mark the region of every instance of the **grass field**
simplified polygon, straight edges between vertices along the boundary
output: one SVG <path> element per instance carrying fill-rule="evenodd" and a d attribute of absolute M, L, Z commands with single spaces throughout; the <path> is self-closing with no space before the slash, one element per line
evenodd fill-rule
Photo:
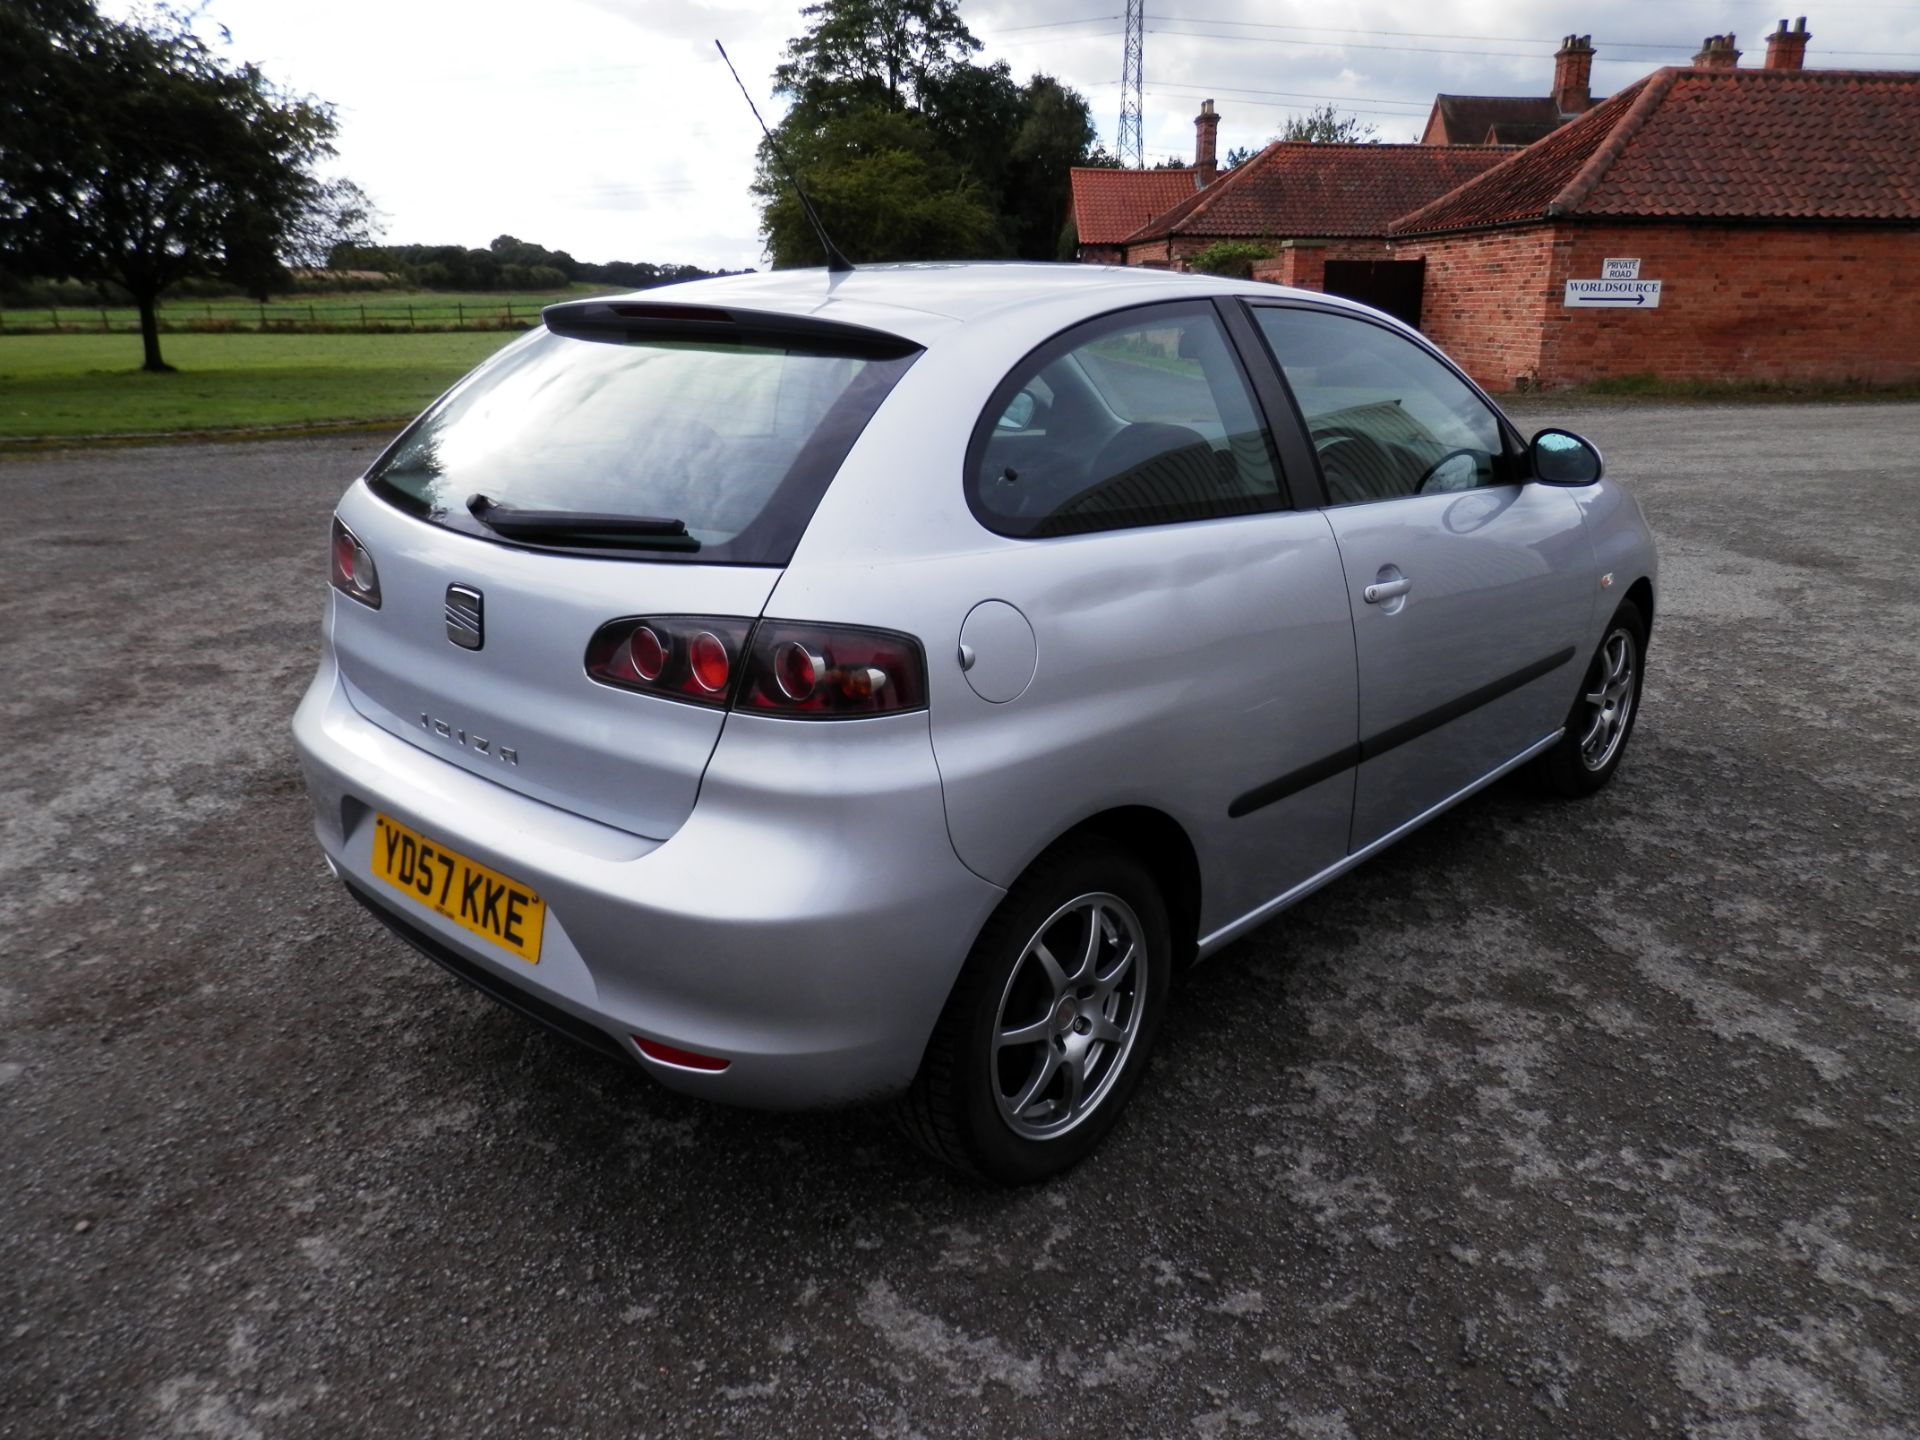
<path fill-rule="evenodd" d="M 125 335 L 0 336 L 0 439 L 124 434 L 395 419 L 412 415 L 483 357 L 514 338 L 499 332 L 455 332 L 408 335 L 175 334 L 163 340 L 163 356 L 178 372 L 158 375 L 141 372 L 139 340 Z"/>
<path fill-rule="evenodd" d="M 164 331 L 402 331 L 418 329 L 497 328 L 526 325 L 547 304 L 617 291 L 617 287 L 581 283 L 560 292 L 450 292 L 382 290 L 315 293 L 261 303 L 239 298 L 162 300 L 158 319 Z M 138 313 L 133 307 L 0 308 L 0 333 L 138 333 Z"/>

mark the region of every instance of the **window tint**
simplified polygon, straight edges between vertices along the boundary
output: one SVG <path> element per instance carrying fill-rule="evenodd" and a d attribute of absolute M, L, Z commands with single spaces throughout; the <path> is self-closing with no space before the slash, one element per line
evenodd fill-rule
<path fill-rule="evenodd" d="M 1280 506 L 1277 459 L 1228 339 L 1209 306 L 1182 304 L 1129 312 L 1074 329 L 1030 356 L 996 391 L 979 426 L 969 478 L 971 504 L 983 523 L 1001 534 L 1035 537 L 1161 524 L 1270 510 Z"/>
<path fill-rule="evenodd" d="M 1317 452 L 1332 503 L 1344 504 L 1468 489 L 1507 481 L 1502 430 L 1491 409 L 1449 368 L 1406 337 L 1367 321 L 1326 312 L 1276 307 L 1255 307 L 1258 324 L 1294 394 Z"/>
<path fill-rule="evenodd" d="M 644 552 L 647 560 L 680 558 L 750 564 L 784 563 L 849 447 L 910 360 L 835 352 L 829 344 L 790 347 L 668 337 L 600 340 L 538 332 L 504 351 L 420 419 L 375 466 L 368 478 L 376 493 L 448 527 L 491 537 L 466 510 L 476 493 L 511 509 L 683 520 L 692 543 Z"/>

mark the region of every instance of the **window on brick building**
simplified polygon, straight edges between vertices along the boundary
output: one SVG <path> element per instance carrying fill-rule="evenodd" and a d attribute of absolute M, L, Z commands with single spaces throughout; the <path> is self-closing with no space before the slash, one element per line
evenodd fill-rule
<path fill-rule="evenodd" d="M 1298 308 L 1257 306 L 1258 325 L 1292 391 L 1313 440 L 1332 503 L 1361 503 L 1464 490 L 1507 482 L 1503 429 L 1491 408 L 1454 371 L 1421 346 L 1382 325 L 1347 315 Z"/>

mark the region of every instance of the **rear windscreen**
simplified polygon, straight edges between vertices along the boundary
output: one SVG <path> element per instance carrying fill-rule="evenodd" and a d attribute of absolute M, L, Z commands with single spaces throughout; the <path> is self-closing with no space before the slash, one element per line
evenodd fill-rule
<path fill-rule="evenodd" d="M 505 511 L 649 518 L 683 523 L 686 538 L 620 550 L 622 558 L 764 565 L 786 563 L 827 486 L 870 417 L 918 352 L 904 345 L 891 354 L 860 345 L 837 350 L 830 338 L 585 338 L 542 330 L 510 346 L 422 416 L 367 474 L 374 491 L 412 513 L 476 536 L 502 538 L 471 513 L 477 496 Z"/>

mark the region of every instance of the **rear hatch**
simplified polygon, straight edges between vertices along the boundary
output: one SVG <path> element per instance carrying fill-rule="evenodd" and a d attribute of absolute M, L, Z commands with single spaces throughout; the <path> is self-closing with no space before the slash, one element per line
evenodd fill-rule
<path fill-rule="evenodd" d="M 866 423 L 919 350 L 889 335 L 805 318 L 652 303 L 588 302 L 550 309 L 546 327 L 504 349 L 414 422 L 342 501 L 338 517 L 369 557 L 379 604 L 336 596 L 333 643 L 349 702 L 369 720 L 430 753 L 528 795 L 631 832 L 663 840 L 686 819 L 725 716 L 723 710 L 599 684 L 586 673 L 588 642 L 610 620 L 636 616 L 757 618 L 825 490 Z"/>

